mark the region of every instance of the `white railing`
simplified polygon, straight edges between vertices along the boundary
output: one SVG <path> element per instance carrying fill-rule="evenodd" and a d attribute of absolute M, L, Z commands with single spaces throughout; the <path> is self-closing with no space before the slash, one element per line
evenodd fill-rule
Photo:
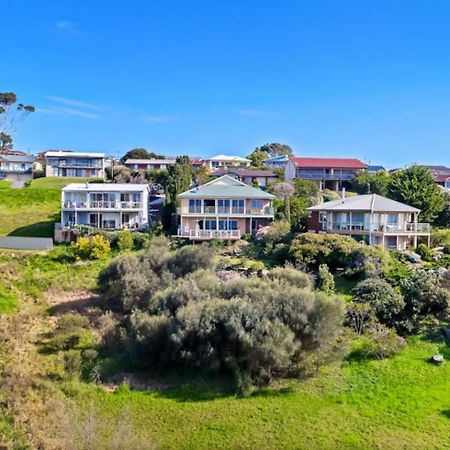
<path fill-rule="evenodd" d="M 74 201 L 63 201 L 63 209 L 142 209 L 142 202 L 121 202 L 99 201 L 84 202 Z"/>
<path fill-rule="evenodd" d="M 390 223 L 384 224 L 364 222 L 359 223 L 349 222 L 331 222 L 326 224 L 325 223 L 327 231 L 345 231 L 349 232 L 353 231 L 370 232 L 393 233 L 405 233 L 409 232 L 416 233 L 430 233 L 430 223 L 405 223 L 401 224 L 397 223 Z"/>
<path fill-rule="evenodd" d="M 220 216 L 225 215 L 225 216 L 234 215 L 251 215 L 255 216 L 262 215 L 273 215 L 274 211 L 272 207 L 267 207 L 260 209 L 247 209 L 239 207 L 226 208 L 224 207 L 218 207 L 217 210 L 212 206 L 208 206 L 210 207 L 205 207 L 203 211 L 199 208 L 178 208 L 177 211 L 178 214 L 212 214 Z"/>
<path fill-rule="evenodd" d="M 202 230 L 182 229 L 178 229 L 177 235 L 178 237 L 206 239 L 240 239 L 241 235 L 241 230 Z"/>

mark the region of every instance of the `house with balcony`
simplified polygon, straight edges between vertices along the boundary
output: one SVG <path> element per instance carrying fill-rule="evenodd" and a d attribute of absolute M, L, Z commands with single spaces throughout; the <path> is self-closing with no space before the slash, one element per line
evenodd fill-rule
<path fill-rule="evenodd" d="M 105 178 L 106 155 L 104 153 L 84 152 L 59 151 L 48 151 L 44 153 L 45 167 L 45 176 L 72 177 L 82 177 Z"/>
<path fill-rule="evenodd" d="M 291 157 L 286 165 L 285 174 L 285 180 L 290 181 L 296 178 L 310 180 L 318 184 L 320 189 L 328 189 L 337 191 L 349 186 L 353 178 L 360 173 L 367 170 L 367 165 L 359 160 L 351 158 L 329 158 Z"/>
<path fill-rule="evenodd" d="M 153 158 L 149 159 L 130 159 L 125 160 L 124 165 L 131 170 L 147 171 L 156 170 L 165 170 L 171 165 L 175 164 L 177 158 L 171 158 L 157 159 Z"/>
<path fill-rule="evenodd" d="M 36 158 L 32 155 L 22 154 L 13 154 L 11 153 L 5 154 L 1 153 L 0 156 L 0 178 L 5 177 L 10 174 L 31 174 L 33 170 L 33 166 L 35 162 Z"/>
<path fill-rule="evenodd" d="M 217 155 L 213 157 L 206 160 L 206 166 L 212 169 L 216 169 L 226 167 L 240 167 L 242 168 L 249 167 L 251 163 L 249 159 L 237 156 L 221 155 Z"/>
<path fill-rule="evenodd" d="M 149 222 L 149 188 L 147 184 L 118 184 L 96 183 L 72 183 L 62 189 L 61 208 L 61 228 L 71 228 L 81 225 L 102 229 L 143 229 L 147 227 Z"/>
<path fill-rule="evenodd" d="M 279 156 L 274 156 L 266 159 L 263 164 L 266 167 L 273 169 L 284 169 L 289 159 L 290 158 L 286 155 L 277 155 Z"/>
<path fill-rule="evenodd" d="M 228 168 L 223 168 L 212 171 L 210 175 L 214 178 L 218 178 L 224 175 L 228 175 L 237 179 L 249 185 L 257 186 L 261 188 L 266 188 L 269 183 L 277 181 L 278 178 L 276 174 L 270 170 L 263 170 L 249 169 L 226 167 Z"/>
<path fill-rule="evenodd" d="M 239 240 L 244 233 L 255 233 L 259 228 L 268 224 L 274 219 L 273 202 L 274 196 L 258 188 L 252 187 L 228 175 L 225 175 L 201 186 L 194 187 L 189 190 L 178 195 L 181 204 L 178 210 L 179 224 L 177 234 L 173 237 L 189 239 L 193 241 L 214 239 Z"/>
<path fill-rule="evenodd" d="M 418 241 L 423 241 L 430 245 L 430 223 L 419 223 L 418 218 L 421 210 L 376 194 L 345 197 L 345 190 L 342 199 L 328 202 L 308 208 L 310 215 L 308 221 L 308 228 L 310 232 L 338 234 L 351 236 L 359 241 L 363 241 L 370 245 L 380 245 L 389 249 L 403 250 L 409 247 L 417 247 Z"/>
<path fill-rule="evenodd" d="M 433 176 L 436 183 L 440 186 L 446 189 L 450 189 L 450 168 L 445 166 L 433 166 L 427 165 L 429 166 L 422 166 L 428 168 L 431 172 Z"/>

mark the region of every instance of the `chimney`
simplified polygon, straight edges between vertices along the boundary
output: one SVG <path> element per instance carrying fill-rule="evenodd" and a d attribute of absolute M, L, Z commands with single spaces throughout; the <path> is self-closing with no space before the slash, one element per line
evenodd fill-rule
<path fill-rule="evenodd" d="M 346 191 L 345 187 L 343 187 L 342 192 L 342 203 L 345 203 L 346 197 Z"/>

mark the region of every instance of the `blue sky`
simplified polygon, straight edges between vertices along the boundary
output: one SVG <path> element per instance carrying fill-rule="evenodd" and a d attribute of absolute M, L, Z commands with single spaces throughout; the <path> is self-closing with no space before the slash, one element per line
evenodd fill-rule
<path fill-rule="evenodd" d="M 27 119 L 15 137 L 15 148 L 36 152 L 51 148 L 100 151 L 119 156 L 130 148 L 141 146 L 167 155 L 186 154 L 205 156 L 221 153 L 245 155 L 257 146 L 271 141 L 290 144 L 298 156 L 348 156 L 391 167 L 417 162 L 450 165 L 450 1 L 269 1 L 98 1 L 2 1 L 2 70 L 0 74 L 0 91 L 16 91 L 21 101 L 35 105 L 38 111 Z"/>

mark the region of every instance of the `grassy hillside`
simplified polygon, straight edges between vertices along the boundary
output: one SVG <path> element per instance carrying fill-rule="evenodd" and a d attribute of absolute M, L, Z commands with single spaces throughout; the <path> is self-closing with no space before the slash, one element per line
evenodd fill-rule
<path fill-rule="evenodd" d="M 0 253 L 0 272 L 7 274 L 0 279 L 0 292 L 14 293 L 20 300 L 20 308 L 7 306 L 8 314 L 0 314 L 0 336 L 8 329 L 5 350 L 11 348 L 13 358 L 0 358 L 0 366 L 7 363 L 6 372 L 20 380 L 7 395 L 15 399 L 13 416 L 2 415 L 4 402 L 0 402 L 0 433 L 18 443 L 31 436 L 33 449 L 41 439 L 48 439 L 55 430 L 51 418 L 59 404 L 50 403 L 50 414 L 44 404 L 51 399 L 65 398 L 68 403 L 63 417 L 70 425 L 64 437 L 76 441 L 81 437 L 70 433 L 78 429 L 85 430 L 92 426 L 92 435 L 83 434 L 83 439 L 101 439 L 105 449 L 121 433 L 146 444 L 140 448 L 185 448 L 206 449 L 210 448 L 269 449 L 277 448 L 340 449 L 363 449 L 367 448 L 414 449 L 450 448 L 449 425 L 450 421 L 450 350 L 443 340 L 416 336 L 409 339 L 407 348 L 395 357 L 382 361 L 359 358 L 357 341 L 353 352 L 342 365 L 324 367 L 315 377 L 305 380 L 283 380 L 249 398 L 236 398 L 227 379 L 195 373 L 146 373 L 147 390 L 133 391 L 123 384 L 114 392 L 102 389 L 94 384 L 64 379 L 61 354 L 42 351 L 41 343 L 56 318 L 51 315 L 77 311 L 80 306 L 80 290 L 94 289 L 96 276 L 105 262 L 65 263 L 63 246 L 48 254 Z M 439 351 L 446 359 L 442 366 L 431 365 L 425 360 Z M 47 298 L 51 299 L 54 309 L 48 309 Z M 48 443 L 41 448 L 53 448 Z M 91 306 L 89 314 L 96 314 Z"/>
<path fill-rule="evenodd" d="M 54 223 L 59 220 L 60 210 L 61 189 L 68 184 L 75 182 L 86 182 L 85 178 L 46 177 L 38 179 L 32 180 L 29 187 L 18 189 L 13 189 L 9 188 L 9 182 L 0 181 L 0 235 L 50 237 L 53 235 Z"/>

